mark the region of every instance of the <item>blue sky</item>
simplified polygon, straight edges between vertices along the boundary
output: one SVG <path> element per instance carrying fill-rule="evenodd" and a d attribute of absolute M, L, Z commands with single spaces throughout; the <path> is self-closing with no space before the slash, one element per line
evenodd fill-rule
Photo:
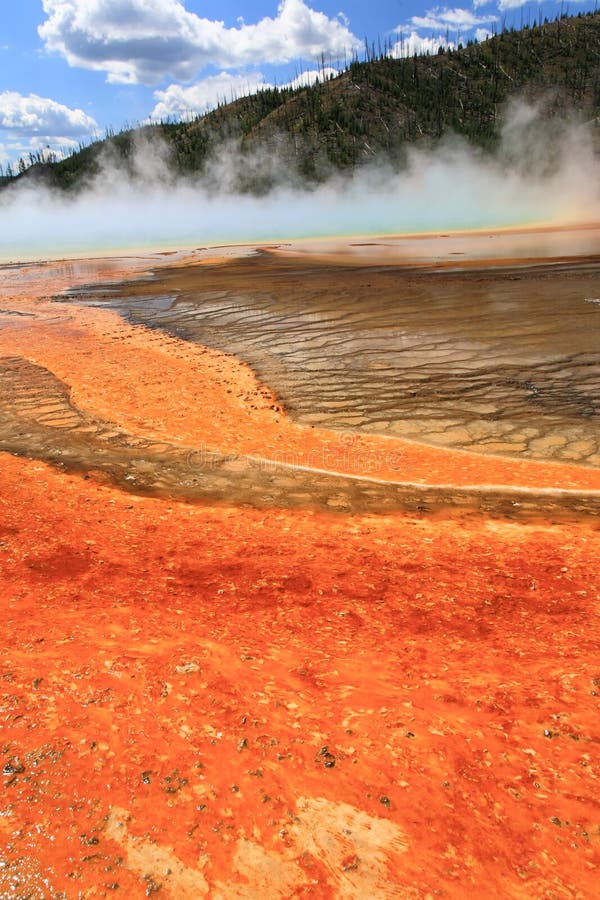
<path fill-rule="evenodd" d="M 322 64 L 333 74 L 365 41 L 389 43 L 396 54 L 433 49 L 441 43 L 483 39 L 492 29 L 534 20 L 541 15 L 553 19 L 561 10 L 573 13 L 594 8 L 594 2 L 522 2 L 518 0 L 475 0 L 463 6 L 446 6 L 415 0 L 258 0 L 244 3 L 228 0 L 19 0 L 19 4 L 5 3 L 0 28 L 0 165 L 48 146 L 59 154 L 98 135 L 149 119 L 179 118 L 205 112 L 220 100 L 249 93 L 262 85 L 289 83 L 299 78 L 309 82 Z"/>

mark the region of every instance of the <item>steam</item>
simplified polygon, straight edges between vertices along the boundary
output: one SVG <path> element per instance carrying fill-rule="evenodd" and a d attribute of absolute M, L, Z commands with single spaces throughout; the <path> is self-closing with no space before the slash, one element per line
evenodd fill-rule
<path fill-rule="evenodd" d="M 242 155 L 230 147 L 195 180 L 173 177 L 166 148 L 153 141 L 139 144 L 125 175 L 116 159 L 107 154 L 99 174 L 85 190 L 73 197 L 23 181 L 0 194 L 0 261 L 61 257 L 138 249 L 199 247 L 229 243 L 280 241 L 304 237 L 397 234 L 541 224 L 577 224 L 600 221 L 600 160 L 594 153 L 591 133 L 584 126 L 567 124 L 557 137 L 555 119 L 550 133 L 538 109 L 518 103 L 509 112 L 498 152 L 490 158 L 456 138 L 447 138 L 430 150 L 411 148 L 402 172 L 380 162 L 367 165 L 350 175 L 331 174 L 324 183 L 309 190 L 299 177 L 290 177 L 290 167 L 274 153 Z M 239 190 L 249 180 L 261 182 L 272 186 L 260 197 Z"/>

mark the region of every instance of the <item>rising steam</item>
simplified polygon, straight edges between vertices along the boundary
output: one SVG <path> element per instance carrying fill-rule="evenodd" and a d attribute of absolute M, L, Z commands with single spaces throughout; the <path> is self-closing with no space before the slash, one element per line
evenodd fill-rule
<path fill-rule="evenodd" d="M 493 157 L 484 155 L 457 138 L 446 138 L 433 150 L 410 149 L 406 166 L 400 173 L 381 163 L 364 166 L 347 177 L 336 174 L 311 191 L 298 180 L 290 183 L 289 168 L 282 166 L 278 176 L 273 158 L 225 153 L 197 180 L 173 178 L 163 149 L 154 142 L 141 145 L 126 177 L 117 167 L 117 161 L 107 156 L 101 172 L 87 188 L 73 198 L 23 181 L 0 194 L 0 260 L 20 260 L 143 248 L 193 247 L 229 243 L 275 241 L 305 237 L 415 233 L 537 224 L 568 224 L 600 221 L 600 160 L 594 153 L 590 133 L 582 126 L 565 127 L 559 137 L 553 122 L 551 139 L 543 119 L 530 106 L 515 104 L 507 117 L 499 150 Z M 275 186 L 260 198 L 237 190 L 246 166 L 253 166 L 253 174 L 267 171 Z"/>

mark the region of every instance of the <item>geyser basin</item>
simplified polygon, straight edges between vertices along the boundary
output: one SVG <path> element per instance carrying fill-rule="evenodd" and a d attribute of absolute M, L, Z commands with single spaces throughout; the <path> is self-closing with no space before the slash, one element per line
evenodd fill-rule
<path fill-rule="evenodd" d="M 599 258 L 516 267 L 504 259 L 502 268 L 468 270 L 462 255 L 449 267 L 452 252 L 447 244 L 441 271 L 436 271 L 430 252 L 429 269 L 375 266 L 356 268 L 267 253 L 222 265 L 164 269 L 153 279 L 107 288 L 78 290 L 69 296 L 78 304 L 100 305 L 117 310 L 132 322 L 163 329 L 191 341 L 230 352 L 247 362 L 281 399 L 290 415 L 303 424 L 397 436 L 485 453 L 600 464 L 598 425 L 600 406 L 600 307 L 597 302 Z M 521 255 L 528 259 L 532 256 L 531 236 L 521 239 Z M 585 231 L 589 239 L 597 238 L 597 232 Z"/>
<path fill-rule="evenodd" d="M 552 162 L 550 166 L 544 129 L 534 128 L 535 111 L 522 135 L 523 116 L 510 125 L 496 156 L 487 156 L 455 139 L 444 140 L 433 149 L 410 149 L 405 167 L 398 170 L 379 160 L 314 186 L 295 178 L 274 154 L 270 159 L 270 169 L 280 171 L 281 179 L 263 196 L 235 192 L 232 168 L 248 166 L 247 156 L 232 159 L 228 154 L 206 175 L 191 180 L 174 176 L 159 157 L 159 166 L 148 166 L 153 154 L 144 153 L 130 161 L 132 177 L 106 163 L 85 190 L 73 195 L 43 189 L 39 184 L 20 183 L 2 194 L 0 206 L 0 260 L 50 259 L 76 255 L 89 256 L 142 248 L 166 249 L 230 243 L 275 241 L 358 235 L 405 234 L 490 228 L 531 227 L 533 223 L 570 225 L 600 221 L 600 164 L 587 129 L 553 134 Z"/>

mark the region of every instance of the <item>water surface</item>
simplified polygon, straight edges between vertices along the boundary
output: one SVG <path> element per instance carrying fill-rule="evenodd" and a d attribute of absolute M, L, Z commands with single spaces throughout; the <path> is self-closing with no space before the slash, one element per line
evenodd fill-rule
<path fill-rule="evenodd" d="M 263 253 L 222 266 L 194 266 L 161 270 L 153 279 L 114 286 L 78 289 L 65 298 L 117 310 L 131 322 L 157 328 L 198 343 L 232 353 L 247 362 L 278 395 L 290 416 L 301 423 L 394 436 L 486 453 L 600 465 L 600 262 L 596 259 L 471 271 L 426 271 L 390 266 L 335 266 Z"/>

